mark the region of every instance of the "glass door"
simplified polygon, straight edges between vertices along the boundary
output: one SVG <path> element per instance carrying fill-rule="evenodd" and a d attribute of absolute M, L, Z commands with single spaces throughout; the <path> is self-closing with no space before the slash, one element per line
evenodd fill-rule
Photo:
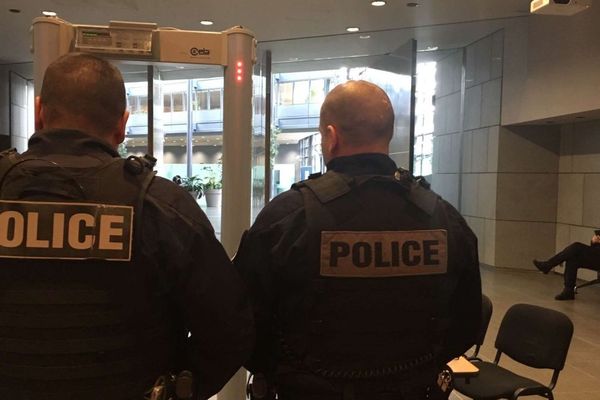
<path fill-rule="evenodd" d="M 119 64 L 125 80 L 130 118 L 127 125 L 126 138 L 119 150 L 122 156 L 132 155 L 141 155 L 152 152 L 157 161 L 156 167 L 158 175 L 182 185 L 196 200 L 208 217 L 219 238 L 221 233 L 221 210 L 223 138 L 223 105 L 224 89 L 223 68 L 219 66 L 165 64 L 150 66 L 131 64 Z"/>
<path fill-rule="evenodd" d="M 373 44 L 369 46 L 378 50 L 375 54 L 364 54 L 364 40 L 376 40 L 375 34 L 334 36 L 315 39 L 301 39 L 262 44 L 259 48 L 263 51 L 271 51 L 273 55 L 271 140 L 273 144 L 270 193 L 271 198 L 290 188 L 292 183 L 306 178 L 312 173 L 325 171 L 320 147 L 321 139 L 318 131 L 320 108 L 327 93 L 336 86 L 349 80 L 365 80 L 380 86 L 389 96 L 395 112 L 394 136 L 390 144 L 390 156 L 399 167 L 412 170 L 413 162 L 416 71 L 416 41 L 407 36 L 408 31 L 380 33 L 383 35 L 397 35 L 404 44 L 396 48 L 388 49 Z M 298 47 L 314 48 L 314 58 L 301 60 L 294 56 L 293 49 Z"/>

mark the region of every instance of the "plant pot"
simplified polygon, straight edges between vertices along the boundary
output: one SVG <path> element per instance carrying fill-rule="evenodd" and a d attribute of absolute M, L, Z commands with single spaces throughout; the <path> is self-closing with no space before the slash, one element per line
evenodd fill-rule
<path fill-rule="evenodd" d="M 206 201 L 207 207 L 221 207 L 221 205 L 222 189 L 209 189 L 204 192 L 204 194 Z"/>
<path fill-rule="evenodd" d="M 188 192 L 194 199 L 198 199 L 199 197 L 200 192 L 198 191 L 188 191 Z"/>

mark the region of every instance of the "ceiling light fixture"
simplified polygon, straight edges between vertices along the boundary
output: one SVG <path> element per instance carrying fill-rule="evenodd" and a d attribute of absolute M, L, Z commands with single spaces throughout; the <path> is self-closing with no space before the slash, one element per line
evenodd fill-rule
<path fill-rule="evenodd" d="M 42 11 L 42 14 L 47 17 L 56 17 L 57 15 L 57 13 L 52 11 Z"/>
<path fill-rule="evenodd" d="M 376 1 L 372 1 L 371 4 L 372 6 L 379 7 L 383 6 L 387 4 L 386 1 L 378 0 L 374 0 Z"/>
<path fill-rule="evenodd" d="M 372 37 L 369 35 L 360 35 L 359 38 L 362 39 L 369 39 Z"/>
<path fill-rule="evenodd" d="M 201 20 L 200 23 L 202 25 L 209 26 L 214 24 L 215 23 L 211 20 Z"/>
<path fill-rule="evenodd" d="M 347 26 L 346 31 L 351 32 L 356 32 L 360 31 L 360 28 L 358 27 L 348 27 Z"/>
<path fill-rule="evenodd" d="M 415 2 L 410 2 L 405 5 L 408 7 L 413 7 L 411 8 L 418 7 L 421 5 L 419 3 Z"/>

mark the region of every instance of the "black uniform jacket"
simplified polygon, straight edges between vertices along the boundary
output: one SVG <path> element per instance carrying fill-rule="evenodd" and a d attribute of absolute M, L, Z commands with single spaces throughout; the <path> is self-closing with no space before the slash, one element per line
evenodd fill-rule
<path fill-rule="evenodd" d="M 144 297 L 155 304 L 169 304 L 171 312 L 163 323 L 186 336 L 189 331 L 191 335 L 188 358 L 198 386 L 199 398 L 206 398 L 218 391 L 248 358 L 254 341 L 254 329 L 252 315 L 243 283 L 216 237 L 208 219 L 190 195 L 184 190 L 167 179 L 155 177 L 150 186 L 144 200 L 143 219 L 142 259 L 146 261 L 145 276 L 138 277 Z M 60 163 L 79 162 L 83 164 L 99 165 L 119 156 L 106 142 L 77 131 L 53 130 L 34 133 L 29 142 L 29 150 L 24 154 Z M 103 190 L 111 191 L 110 182 L 106 182 Z"/>
<path fill-rule="evenodd" d="M 307 228 L 302 193 L 293 189 L 276 196 L 262 211 L 252 227 L 243 238 L 234 262 L 248 285 L 253 304 L 257 331 L 257 341 L 252 357 L 245 367 L 254 372 L 272 372 L 276 369 L 278 346 L 277 324 L 275 317 L 282 303 L 286 301 L 292 291 L 302 292 L 303 288 L 298 288 L 298 282 L 304 281 L 308 270 L 306 258 Z M 442 357 L 448 360 L 461 354 L 473 345 L 479 325 L 481 305 L 481 287 L 476 238 L 457 211 L 448 203 L 439 198 L 437 204 L 449 218 L 453 232 L 458 239 L 460 264 L 455 288 L 449 308 L 451 314 L 448 318 L 451 322 L 449 333 L 445 339 Z M 393 176 L 397 165 L 385 154 L 360 154 L 334 159 L 327 165 L 328 169 L 351 176 L 366 175 L 384 175 Z"/>

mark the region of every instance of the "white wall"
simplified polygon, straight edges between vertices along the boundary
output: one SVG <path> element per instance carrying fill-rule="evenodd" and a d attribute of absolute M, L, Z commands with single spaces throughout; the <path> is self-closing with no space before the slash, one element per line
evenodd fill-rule
<path fill-rule="evenodd" d="M 505 50 L 502 113 L 502 125 L 507 125 L 532 121 L 600 109 L 600 4 L 595 4 L 590 9 L 570 17 L 533 15 L 528 18 L 515 19 L 505 30 Z"/>

